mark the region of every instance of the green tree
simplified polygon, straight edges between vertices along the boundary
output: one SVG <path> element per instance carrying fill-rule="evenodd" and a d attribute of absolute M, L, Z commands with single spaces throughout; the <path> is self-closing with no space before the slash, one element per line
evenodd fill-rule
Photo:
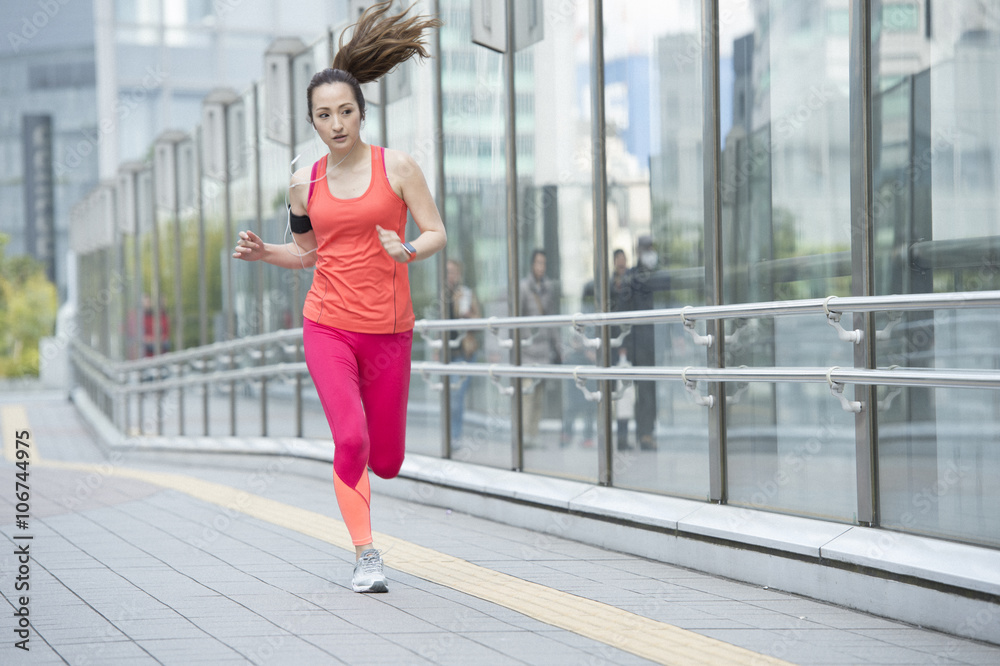
<path fill-rule="evenodd" d="M 53 333 L 58 303 L 56 287 L 47 279 L 42 264 L 29 256 L 6 257 L 5 250 L 10 238 L 6 234 L 0 234 L 0 377 L 38 376 L 39 370 L 39 339 Z"/>

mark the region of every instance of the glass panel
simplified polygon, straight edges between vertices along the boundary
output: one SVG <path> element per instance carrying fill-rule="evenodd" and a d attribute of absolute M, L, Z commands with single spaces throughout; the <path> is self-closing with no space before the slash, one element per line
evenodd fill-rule
<path fill-rule="evenodd" d="M 139 236 L 141 295 L 142 319 L 140 327 L 143 344 L 143 357 L 156 355 L 155 335 L 156 327 L 154 322 L 156 304 L 160 291 L 159 277 L 154 267 L 154 235 L 153 230 L 154 208 L 152 192 L 152 173 L 148 170 L 143 170 L 136 176 L 137 220 Z"/>
<path fill-rule="evenodd" d="M 262 217 L 259 235 L 267 242 L 281 244 L 288 242 L 290 237 L 286 207 L 290 177 L 293 170 L 309 165 L 314 160 L 301 157 L 293 164 L 293 147 L 286 142 L 287 136 L 275 129 L 284 129 L 285 125 L 267 116 L 273 101 L 267 98 L 268 86 L 258 85 L 258 138 L 260 154 L 260 177 Z M 303 293 L 310 283 L 311 271 L 285 269 L 258 261 L 260 288 L 260 329 L 263 334 L 300 326 L 301 299 L 296 297 L 296 282 Z M 290 375 L 267 380 L 268 436 L 293 436 L 297 433 L 294 396 L 296 380 Z M 311 75 L 311 61 L 302 63 L 293 58 L 292 72 L 298 73 L 301 68 L 306 74 L 305 82 L 296 79 L 293 86 L 292 101 L 301 103 L 301 108 L 293 105 L 292 115 L 295 122 L 304 123 L 309 133 L 315 134 L 306 121 L 305 90 Z M 296 351 L 301 349 L 301 339 L 270 345 L 265 349 L 267 364 L 302 361 Z M 325 424 L 315 393 L 303 392 L 306 414 L 315 409 Z M 320 436 L 306 430 L 304 436 Z"/>
<path fill-rule="evenodd" d="M 199 252 L 198 213 L 195 188 L 197 148 L 193 141 L 187 140 L 178 145 L 178 183 L 181 266 L 181 275 L 182 321 L 177 324 L 180 328 L 182 349 L 200 345 L 199 301 L 201 293 L 198 260 Z"/>
<path fill-rule="evenodd" d="M 588 2 L 551 2 L 519 5 L 523 11 L 537 10 L 543 18 L 537 41 L 520 49 L 515 58 L 515 101 L 517 112 L 517 161 L 519 202 L 518 229 L 521 316 L 546 315 L 594 310 L 594 238 L 589 97 L 586 93 L 590 68 Z M 597 405 L 590 405 L 572 381 L 525 380 L 522 397 L 525 470 L 580 479 L 597 480 L 597 462 L 594 418 Z M 597 356 L 586 348 L 579 334 L 554 328 L 521 330 L 522 337 L 531 341 L 520 348 L 523 365 L 561 363 L 593 366 Z"/>
<path fill-rule="evenodd" d="M 386 119 L 388 139 L 381 143 L 377 130 L 379 121 L 377 116 L 370 116 L 366 122 L 370 140 L 407 153 L 418 163 L 432 196 L 436 194 L 436 156 L 434 139 L 433 94 L 434 61 L 413 59 L 398 67 L 388 76 L 382 92 L 387 96 Z M 418 373 L 411 376 L 407 422 L 407 450 L 437 456 L 441 455 L 444 439 L 441 381 L 439 377 L 423 377 Z M 411 264 L 408 270 L 414 312 L 417 319 L 440 318 L 439 263 L 444 255 L 440 253 L 430 258 Z M 413 337 L 412 359 L 421 360 L 434 357 L 425 340 L 420 334 Z M 421 233 L 411 215 L 406 228 L 406 240 L 412 240 Z M 430 14 L 428 3 L 416 3 L 410 14 Z M 449 237 L 448 253 L 453 251 L 454 236 Z"/>
<path fill-rule="evenodd" d="M 232 238 L 227 239 L 227 247 L 232 246 L 239 231 L 249 229 L 260 233 L 256 219 L 257 211 L 257 187 L 255 126 L 256 103 L 252 89 L 243 93 L 239 100 L 227 106 L 227 150 L 230 200 L 229 204 Z M 233 260 L 228 253 L 220 259 L 229 265 L 232 272 L 233 284 L 230 292 L 235 322 L 234 338 L 239 339 L 261 333 L 260 263 Z M 261 411 L 260 395 L 261 383 L 258 379 L 235 382 L 236 420 L 236 436 L 252 436 L 261 434 Z M 244 350 L 235 355 L 234 368 L 244 368 L 258 366 L 263 361 L 249 350 Z"/>
<path fill-rule="evenodd" d="M 322 40 L 293 59 L 292 70 L 294 80 L 291 103 L 292 112 L 297 124 L 293 125 L 295 145 L 291 147 L 268 142 L 272 146 L 265 153 L 275 178 L 273 188 L 274 196 L 271 229 L 278 242 L 289 242 L 291 238 L 287 209 L 289 179 L 293 171 L 311 166 L 329 152 L 308 119 L 309 115 L 306 92 L 313 75 L 328 65 L 329 56 L 322 53 L 328 48 L 326 40 Z M 278 300 L 274 315 L 277 328 L 293 328 L 302 326 L 302 308 L 312 284 L 314 269 L 287 270 L 273 267 L 266 279 L 271 291 Z M 310 376 L 307 372 L 302 377 L 301 399 L 304 437 L 325 440 L 333 439 L 330 428 Z M 294 427 L 294 380 L 277 386 L 278 403 L 276 409 L 289 415 L 289 424 L 274 424 L 273 428 Z M 286 360 L 304 361 L 300 343 L 294 353 L 287 346 L 284 352 Z"/>
<path fill-rule="evenodd" d="M 130 233 L 122 236 L 125 255 L 125 281 L 127 285 L 127 311 L 125 316 L 127 336 L 127 358 L 132 361 L 140 358 L 144 355 L 142 326 L 143 318 L 142 298 L 143 290 L 141 271 L 141 255 L 139 235 L 133 225 Z M 126 399 L 126 421 L 125 432 L 130 436 L 136 433 L 139 421 L 138 410 L 139 399 L 133 394 L 129 394 Z M 118 215 L 125 216 L 124 208 L 128 206 L 134 208 L 134 201 L 123 195 L 116 207 Z M 127 186 L 122 179 L 131 180 L 133 175 L 129 174 L 119 178 L 118 187 L 124 191 Z M 133 378 L 129 377 L 127 381 L 131 382 Z"/>
<path fill-rule="evenodd" d="M 448 257 L 462 261 L 462 280 L 479 302 L 483 316 L 508 316 L 512 311 L 507 295 L 507 239 L 502 59 L 500 55 L 472 43 L 469 3 L 462 0 L 441 0 L 440 7 L 442 51 L 441 55 L 445 153 L 445 216 L 448 233 Z M 455 377 L 455 392 L 464 391 L 464 410 L 461 414 L 461 438 L 452 441 L 452 456 L 458 460 L 509 468 L 511 463 L 510 399 L 484 378 L 472 378 L 464 385 Z M 510 363 L 508 352 L 500 347 L 496 335 L 478 336 L 482 346 L 472 358 L 477 362 Z M 431 318 L 448 316 L 443 299 L 416 315 Z M 426 350 L 425 359 L 434 360 L 433 352 Z M 460 407 L 458 394 L 452 403 Z"/>
<path fill-rule="evenodd" d="M 848 96 L 848 36 L 828 14 L 825 3 L 791 3 L 767 0 L 750 4 L 738 0 L 720 1 L 720 29 L 722 168 L 722 206 L 725 303 L 739 303 L 851 294 L 850 142 Z M 857 505 L 853 417 L 842 411 L 825 386 L 799 384 L 736 386 L 728 385 L 727 418 L 728 493 L 731 503 L 851 521 Z M 727 321 L 726 366 L 853 366 L 853 346 L 840 342 L 823 317 L 783 317 Z"/>
<path fill-rule="evenodd" d="M 138 281 L 134 279 L 137 269 L 134 234 L 124 234 L 118 237 L 122 248 L 123 264 L 122 282 L 124 286 L 122 295 L 123 307 L 124 360 L 134 360 L 140 358 L 142 354 L 141 343 L 141 333 L 139 328 L 140 316 L 137 311 L 140 305 L 135 292 Z"/>
<path fill-rule="evenodd" d="M 292 71 L 293 79 L 291 104 L 295 139 L 295 155 L 302 154 L 292 169 L 298 169 L 311 164 L 328 152 L 309 120 L 308 99 L 306 93 L 310 81 L 316 73 L 329 66 L 327 52 L 328 46 L 325 39 L 292 59 Z M 288 171 L 286 163 L 283 173 Z"/>
<path fill-rule="evenodd" d="M 921 25 L 921 6 L 929 0 L 921 2 L 882 2 L 881 24 L 885 33 L 916 33 Z"/>
<path fill-rule="evenodd" d="M 227 328 L 224 306 L 227 290 L 226 266 L 230 259 L 231 240 L 226 237 L 225 210 L 225 184 L 216 170 L 217 166 L 209 155 L 214 149 L 218 136 L 208 136 L 204 131 L 201 136 L 202 150 L 202 171 L 201 186 L 204 223 L 204 250 L 207 342 L 211 343 L 226 340 Z M 230 436 L 228 385 L 213 385 L 206 388 L 208 405 L 207 434 L 213 436 Z M 211 369 L 224 366 L 214 365 Z M 223 361 L 218 356 L 215 361 Z"/>
<path fill-rule="evenodd" d="M 184 327 L 177 317 L 177 307 L 180 296 L 175 279 L 179 276 L 177 262 L 179 255 L 176 244 L 180 240 L 177 223 L 179 212 L 174 209 L 177 195 L 175 162 L 177 155 L 174 143 L 162 142 L 153 146 L 152 150 L 158 159 L 153 160 L 153 187 L 155 194 L 153 213 L 155 221 L 155 232 L 153 236 L 155 259 L 154 292 L 159 296 L 151 299 L 154 303 L 158 301 L 159 307 L 154 313 L 153 333 L 159 336 L 159 350 L 163 353 L 175 351 L 177 332 Z M 168 435 L 176 435 L 180 433 L 179 415 L 183 407 L 183 391 L 176 390 L 157 394 L 163 400 L 156 406 L 158 416 L 161 420 L 158 432 Z M 176 377 L 176 370 L 171 369 L 160 372 L 160 378 Z"/>
<path fill-rule="evenodd" d="M 154 229 L 155 214 L 153 196 L 152 173 L 148 168 L 137 173 L 135 180 L 136 212 L 139 244 L 139 278 L 141 285 L 141 304 L 139 328 L 142 342 L 142 357 L 151 357 L 157 354 L 155 338 L 157 327 L 156 310 L 160 295 L 160 288 L 158 272 L 156 265 L 157 258 Z M 138 398 L 138 419 L 137 426 L 141 434 L 153 434 L 159 432 L 161 411 L 157 407 L 157 395 L 152 393 L 143 393 Z M 155 374 L 149 371 L 140 373 L 140 381 L 147 381 L 156 378 Z"/>
<path fill-rule="evenodd" d="M 609 258 L 611 311 L 624 311 L 704 304 L 704 199 L 702 149 L 703 122 L 700 3 L 688 0 L 659 3 L 638 21 L 631 5 L 605 3 L 605 83 Z M 698 497 L 708 496 L 707 411 L 690 400 L 681 383 L 644 381 L 624 389 L 614 407 L 615 456 L 613 477 L 617 486 Z M 657 324 L 633 327 L 615 353 L 613 364 L 641 366 L 705 366 L 705 348 L 696 346 L 678 325 Z M 621 332 L 614 327 L 612 338 Z"/>
<path fill-rule="evenodd" d="M 874 188 L 875 281 L 877 294 L 909 294 L 1000 289 L 997 255 L 1000 248 L 1000 102 L 994 90 L 1000 75 L 1000 14 L 978 1 L 961 0 L 928 8 L 926 2 L 881 2 L 872 9 L 883 21 L 873 26 Z M 879 388 L 879 466 L 881 523 L 887 527 L 996 545 L 998 529 L 987 498 L 996 495 L 1000 452 L 995 445 L 1000 418 L 996 391 Z M 996 371 L 1000 366 L 997 340 L 1000 318 L 996 310 L 926 311 L 877 316 L 877 367 L 954 368 Z"/>
<path fill-rule="evenodd" d="M 175 280 L 177 273 L 175 262 L 177 255 L 175 243 L 178 238 L 175 223 L 173 211 L 162 207 L 156 207 L 158 253 L 160 309 L 160 342 L 163 353 L 176 350 L 175 339 L 176 327 L 175 306 L 177 299 Z"/>

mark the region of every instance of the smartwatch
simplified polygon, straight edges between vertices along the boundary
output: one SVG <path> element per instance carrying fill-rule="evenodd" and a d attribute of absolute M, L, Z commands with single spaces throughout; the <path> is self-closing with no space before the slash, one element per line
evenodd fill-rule
<path fill-rule="evenodd" d="M 416 250 L 412 244 L 408 242 L 403 242 L 402 246 L 404 250 L 408 256 L 407 263 L 408 263 L 414 260 L 416 256 Z"/>

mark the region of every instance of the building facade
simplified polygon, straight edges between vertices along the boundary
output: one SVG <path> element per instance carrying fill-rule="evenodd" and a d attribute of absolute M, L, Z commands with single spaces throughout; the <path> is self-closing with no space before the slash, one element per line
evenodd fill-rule
<path fill-rule="evenodd" d="M 59 289 L 61 298 L 65 298 L 67 278 L 68 225 L 69 209 L 92 189 L 98 180 L 97 163 L 99 139 L 97 128 L 95 47 L 93 31 L 78 29 L 93 24 L 92 2 L 18 3 L 17 7 L 4 8 L 4 34 L 0 44 L 0 96 L 4 101 L 0 114 L 0 231 L 10 237 L 7 255 L 30 255 L 44 264 L 48 277 Z"/>
<path fill-rule="evenodd" d="M 120 163 L 146 159 L 150 146 L 162 132 L 199 123 L 203 98 L 219 86 L 242 90 L 264 74 L 261 54 L 278 35 L 291 35 L 311 41 L 347 16 L 347 1 L 282 3 L 271 0 L 51 0 L 25 3 L 6 3 L 0 47 L 0 95 L 5 100 L 0 118 L 0 231 L 11 237 L 7 254 L 29 254 L 43 262 L 63 301 L 74 269 L 68 267 L 70 211 L 98 182 L 114 180 Z"/>

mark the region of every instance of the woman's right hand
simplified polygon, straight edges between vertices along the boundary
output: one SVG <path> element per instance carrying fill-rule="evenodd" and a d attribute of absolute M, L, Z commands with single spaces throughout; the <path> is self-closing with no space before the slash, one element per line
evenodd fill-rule
<path fill-rule="evenodd" d="M 265 250 L 263 241 L 255 234 L 251 231 L 239 231 L 239 239 L 234 250 L 233 258 L 242 259 L 246 261 L 255 261 L 263 259 Z"/>

